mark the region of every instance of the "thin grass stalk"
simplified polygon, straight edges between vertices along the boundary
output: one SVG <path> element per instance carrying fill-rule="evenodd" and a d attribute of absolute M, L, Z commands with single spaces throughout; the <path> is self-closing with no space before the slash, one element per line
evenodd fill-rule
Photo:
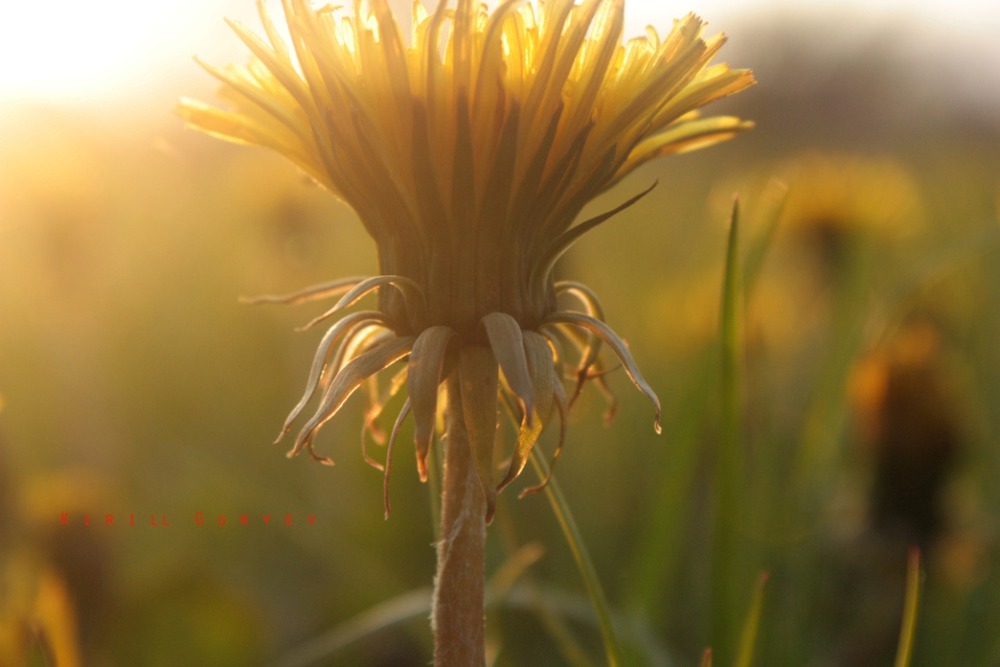
<path fill-rule="evenodd" d="M 903 615 L 897 652 L 894 667 L 909 667 L 911 661 L 919 610 L 922 584 L 921 567 L 921 554 L 919 549 L 913 547 L 909 553 Z"/>
<path fill-rule="evenodd" d="M 563 616 L 557 612 L 542 593 L 537 582 L 527 567 L 536 561 L 532 560 L 524 566 L 523 571 L 519 572 L 516 580 L 509 580 L 500 585 L 507 563 L 491 577 L 487 584 L 487 605 L 495 604 L 501 606 L 506 604 L 515 585 L 519 586 L 525 597 L 529 608 L 534 614 L 563 657 L 565 664 L 571 667 L 593 667 L 593 663 L 575 637 Z M 540 559 L 545 549 L 536 544 L 520 545 L 515 524 L 508 511 L 497 511 L 492 533 L 499 536 L 508 554 L 508 563 L 529 549 Z"/>
<path fill-rule="evenodd" d="M 769 577 L 768 573 L 764 572 L 759 575 L 749 610 L 745 619 L 741 636 L 740 649 L 734 667 L 751 667 L 759 629 L 763 606 L 765 586 Z"/>
<path fill-rule="evenodd" d="M 436 667 L 475 667 L 485 665 L 484 618 L 485 538 L 486 500 L 472 460 L 472 452 L 461 408 L 462 402 L 459 380 L 455 371 L 446 382 L 447 400 L 445 454 L 441 509 L 441 536 L 437 544 L 438 563 L 433 601 L 432 620 L 434 639 L 434 663 Z"/>
<path fill-rule="evenodd" d="M 851 263 L 832 287 L 835 297 L 830 328 L 833 333 L 831 341 L 823 352 L 824 357 L 817 380 L 813 384 L 813 397 L 805 417 L 799 446 L 796 451 L 796 461 L 791 478 L 796 484 L 798 497 L 818 500 L 830 493 L 830 477 L 827 472 L 835 467 L 842 435 L 847 424 L 848 410 L 847 393 L 843 390 L 852 366 L 867 337 L 865 325 L 870 310 L 873 270 L 877 257 L 873 239 L 863 238 L 859 247 L 852 250 Z"/>
<path fill-rule="evenodd" d="M 718 362 L 717 355 L 705 353 L 694 366 L 700 371 L 693 374 L 693 380 L 675 407 L 675 414 L 692 416 L 674 424 L 670 431 L 670 446 L 654 464 L 655 469 L 662 470 L 648 515 L 642 521 L 641 540 L 632 569 L 637 575 L 630 580 L 632 586 L 628 597 L 632 606 L 640 610 L 646 622 L 655 627 L 665 624 L 670 605 L 664 601 L 664 594 L 682 559 L 687 527 L 685 516 L 691 510 L 701 457 L 701 438 L 706 426 L 706 417 L 702 411 L 704 405 L 709 403 L 717 385 Z"/>
<path fill-rule="evenodd" d="M 429 587 L 422 587 L 405 593 L 386 601 L 378 603 L 316 637 L 290 650 L 271 663 L 271 667 L 312 667 L 323 664 L 331 664 L 339 652 L 358 642 L 375 637 L 389 628 L 419 617 L 425 618 L 430 609 L 431 591 Z"/>
<path fill-rule="evenodd" d="M 713 486 L 715 510 L 712 563 L 713 581 L 712 595 L 713 613 L 713 651 L 716 659 L 725 664 L 729 663 L 739 623 L 735 601 L 742 584 L 739 576 L 740 554 L 736 540 L 735 526 L 740 508 L 742 476 L 742 440 L 741 436 L 742 414 L 742 320 L 743 284 L 739 258 L 739 201 L 734 199 L 727 245 L 725 270 L 720 312 L 721 346 L 721 415 L 719 440 L 715 455 L 715 473 Z"/>
<path fill-rule="evenodd" d="M 544 490 L 582 577 L 597 617 L 609 667 L 621 667 L 624 663 L 621 648 L 613 622 L 610 608 L 595 568 L 569 506 L 555 477 L 550 475 L 548 466 L 535 450 L 531 450 L 530 461 L 540 478 L 549 480 Z"/>

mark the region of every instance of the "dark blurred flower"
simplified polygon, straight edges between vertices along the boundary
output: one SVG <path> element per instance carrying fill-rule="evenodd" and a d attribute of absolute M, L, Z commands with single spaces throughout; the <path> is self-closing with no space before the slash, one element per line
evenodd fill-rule
<path fill-rule="evenodd" d="M 861 513 L 830 550 L 831 617 L 834 634 L 830 664 L 890 664 L 899 644 L 900 609 L 906 583 L 908 553 L 917 546 L 930 573 L 951 570 L 952 549 L 959 546 L 958 558 L 975 560 L 974 544 L 963 537 L 957 542 L 945 513 L 944 500 L 962 444 L 962 420 L 955 388 L 949 375 L 946 350 L 938 325 L 928 318 L 916 317 L 906 322 L 892 337 L 855 362 L 849 385 L 849 394 L 863 457 L 870 466 L 870 483 L 866 494 L 858 496 L 859 506 L 867 505 L 867 517 Z"/>
<path fill-rule="evenodd" d="M 948 380 L 939 332 L 933 324 L 923 321 L 906 325 L 887 348 L 875 351 L 856 366 L 852 380 L 852 397 L 864 444 L 869 451 L 874 469 L 870 502 L 872 528 L 906 544 L 916 544 L 926 551 L 943 533 L 942 501 L 945 485 L 952 473 L 956 457 L 961 449 L 962 429 L 953 388 Z"/>

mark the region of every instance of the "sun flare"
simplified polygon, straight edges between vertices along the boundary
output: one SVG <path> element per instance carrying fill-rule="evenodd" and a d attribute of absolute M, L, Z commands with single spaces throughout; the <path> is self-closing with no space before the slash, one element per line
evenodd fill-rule
<path fill-rule="evenodd" d="M 125 93 L 147 83 L 153 83 L 172 60 L 189 62 L 186 55 L 193 51 L 198 33 L 192 29 L 206 24 L 205 15 L 219 9 L 215 3 L 196 0 L 176 0 L 172 2 L 136 2 L 132 0 L 102 0 L 98 2 L 56 0 L 52 2 L 13 2 L 4 4 L 4 16 L 0 26 L 0 58 L 8 65 L 0 69 L 0 96 L 7 99 L 77 100 Z"/>

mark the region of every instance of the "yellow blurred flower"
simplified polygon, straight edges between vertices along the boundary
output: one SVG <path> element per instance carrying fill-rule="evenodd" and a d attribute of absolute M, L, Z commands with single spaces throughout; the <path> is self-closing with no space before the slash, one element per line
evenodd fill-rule
<path fill-rule="evenodd" d="M 819 359 L 815 346 L 824 344 L 839 297 L 852 284 L 863 285 L 868 279 L 859 278 L 887 259 L 901 254 L 884 255 L 888 249 L 905 249 L 908 237 L 918 234 L 925 226 L 927 213 L 917 179 L 902 161 L 890 156 L 815 150 L 804 152 L 719 183 L 712 197 L 719 216 L 731 205 L 732 191 L 745 192 L 747 229 L 759 234 L 750 244 L 757 247 L 755 272 L 759 271 L 748 307 L 748 335 L 752 347 L 764 343 L 772 350 L 790 358 L 798 356 L 804 361 Z M 801 368 L 803 363 L 793 362 L 783 367 Z"/>
<path fill-rule="evenodd" d="M 922 227 L 924 213 L 918 186 L 905 166 L 893 158 L 832 153 L 809 153 L 791 159 L 779 171 L 780 177 L 788 183 L 788 192 L 778 231 L 789 235 L 808 246 L 827 264 L 839 262 L 848 245 L 864 234 L 878 240 L 889 241 L 898 239 Z"/>
<path fill-rule="evenodd" d="M 107 619 L 108 592 L 104 559 L 96 556 L 103 553 L 99 545 L 104 538 L 92 530 L 70 530 L 59 525 L 59 513 L 98 506 L 106 497 L 104 480 L 81 470 L 68 470 L 18 483 L 5 467 L 6 462 L 0 455 L 0 667 L 9 665 L 52 664 L 61 667 L 75 667 L 87 662 L 84 643 L 87 629 L 92 631 Z"/>
<path fill-rule="evenodd" d="M 296 302 L 343 295 L 319 322 L 378 289 L 379 308 L 342 316 L 328 331 L 317 354 L 305 395 L 289 417 L 285 431 L 318 390 L 321 404 L 299 434 L 292 452 L 310 450 L 317 430 L 336 413 L 351 394 L 392 363 L 408 357 L 408 365 L 390 384 L 389 395 L 406 384 L 409 397 L 401 414 L 414 413 L 418 469 L 424 478 L 442 381 L 456 368 L 461 379 L 463 412 L 481 482 L 493 512 L 493 446 L 498 400 L 509 408 L 522 425 L 501 489 L 520 473 L 554 406 L 563 419 L 570 403 L 561 385 L 567 350 L 575 351 L 577 387 L 593 375 L 601 344 L 611 347 L 636 385 L 659 406 L 623 341 L 603 323 L 598 299 L 583 284 L 553 281 L 552 268 L 566 249 L 584 233 L 644 196 L 644 191 L 612 211 L 573 225 L 583 206 L 647 160 L 724 140 L 752 125 L 735 117 L 699 117 L 699 107 L 754 84 L 752 73 L 711 62 L 725 41 L 721 35 L 703 39 L 704 21 L 691 14 L 677 21 L 663 39 L 652 29 L 622 45 L 624 0 L 552 0 L 542 3 L 508 0 L 491 12 L 471 0 L 460 0 L 453 9 L 443 0 L 433 12 L 414 2 L 412 39 L 405 41 L 385 0 L 355 1 L 346 16 L 331 6 L 313 9 L 306 0 L 283 0 L 291 44 L 286 43 L 260 2 L 265 39 L 234 23 L 232 28 L 255 56 L 246 67 L 205 68 L 221 80 L 228 111 L 185 99 L 179 110 L 191 125 L 227 140 L 271 148 L 283 154 L 353 208 L 377 244 L 381 276 L 337 281 L 272 301 Z M 367 425 L 371 426 L 385 399 L 374 387 Z"/>

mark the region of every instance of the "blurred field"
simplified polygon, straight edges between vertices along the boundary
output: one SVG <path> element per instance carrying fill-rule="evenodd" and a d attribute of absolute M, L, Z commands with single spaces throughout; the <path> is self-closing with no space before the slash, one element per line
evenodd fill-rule
<path fill-rule="evenodd" d="M 663 437 L 654 435 L 648 404 L 618 371 L 609 380 L 620 402 L 615 421 L 602 427 L 603 399 L 591 388 L 576 408 L 558 474 L 611 600 L 632 665 L 695 665 L 709 645 L 719 666 L 734 664 L 756 580 L 767 572 L 754 665 L 891 665 L 899 634 L 908 548 L 921 546 L 926 568 L 913 665 L 999 665 L 1000 649 L 1000 123 L 945 75 L 923 70 L 919 83 L 888 43 L 863 44 L 833 54 L 795 29 L 748 30 L 726 60 L 755 68 L 762 85 L 728 104 L 732 112 L 758 121 L 758 129 L 727 144 L 651 165 L 593 204 L 607 209 L 659 178 L 653 194 L 577 245 L 560 271 L 593 287 L 666 407 Z M 431 503 L 404 451 L 394 470 L 391 519 L 382 521 L 381 476 L 360 457 L 361 401 L 325 430 L 318 446 L 338 462 L 331 470 L 270 444 L 301 389 L 319 332 L 294 333 L 317 309 L 240 306 L 236 296 L 285 292 L 336 277 L 375 272 L 375 252 L 352 215 L 274 155 L 223 144 L 188 131 L 164 114 L 11 106 L 0 111 L 0 665 L 42 665 L 55 650 L 39 637 L 64 637 L 87 665 L 284 665 L 316 647 L 324 665 L 423 665 L 430 659 L 426 612 L 382 629 L 331 652 L 309 642 L 335 631 L 372 606 L 429 587 L 433 569 Z M 491 531 L 490 570 L 496 573 L 524 545 L 540 546 L 543 555 L 487 618 L 497 665 L 601 664 L 600 638 L 571 557 L 544 497 L 506 493 Z M 744 288 L 737 433 L 725 434 L 720 381 L 719 313 L 729 207 L 738 192 L 742 208 L 741 253 Z M 582 659 L 543 620 L 548 615 L 562 620 Z"/>

